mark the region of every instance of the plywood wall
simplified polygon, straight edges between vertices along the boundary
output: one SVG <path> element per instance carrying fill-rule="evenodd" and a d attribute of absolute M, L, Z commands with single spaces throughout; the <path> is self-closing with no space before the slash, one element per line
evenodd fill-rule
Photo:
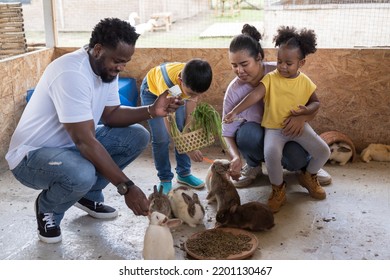
<path fill-rule="evenodd" d="M 390 144 L 390 71 L 390 50 L 376 50 L 365 49 L 361 50 L 322 50 L 308 58 L 305 70 L 318 86 L 318 95 L 322 104 L 320 113 L 312 123 L 318 132 L 322 132 L 335 129 L 343 132 L 351 137 L 356 146 L 357 150 L 361 150 L 371 143 Z"/>
<path fill-rule="evenodd" d="M 321 102 L 321 110 L 311 124 L 318 133 L 333 130 L 338 130 L 350 136 L 359 152 L 370 143 L 377 143 L 390 144 L 390 49 L 321 49 L 307 58 L 307 62 L 302 71 L 309 75 L 318 87 L 317 93 Z M 27 89 L 36 83 L 44 68 L 51 60 L 75 49 L 69 48 L 60 48 L 30 55 L 10 61 L 0 62 L 2 73 L 7 73 L 0 78 L 1 89 L 0 94 L 0 125 L 1 131 L 0 170 L 6 166 L 3 159 L 8 146 L 9 140 L 25 104 L 24 96 Z M 122 75 L 136 78 L 139 85 L 148 70 L 159 63 L 166 61 L 186 61 L 195 57 L 207 59 L 213 68 L 213 80 L 211 88 L 204 95 L 202 99 L 212 105 L 221 113 L 224 93 L 228 84 L 234 77 L 229 65 L 227 49 L 157 49 L 137 49 L 132 60 L 126 67 L 125 71 Z M 266 60 L 275 60 L 275 51 L 271 49 L 266 49 Z"/>
<path fill-rule="evenodd" d="M 47 65 L 53 60 L 54 49 L 47 50 L 35 51 L 27 54 L 18 56 L 0 61 L 0 131 L 0 172 L 6 170 L 8 166 L 5 161 L 4 157 L 8 149 L 9 141 L 18 122 L 26 103 L 25 99 L 27 90 L 35 86 Z"/>

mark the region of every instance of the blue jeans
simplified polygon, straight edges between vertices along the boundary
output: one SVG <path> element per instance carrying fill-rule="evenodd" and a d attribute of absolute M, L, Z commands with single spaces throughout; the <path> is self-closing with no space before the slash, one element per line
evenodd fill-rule
<path fill-rule="evenodd" d="M 92 201 L 101 202 L 105 201 L 102 191 L 110 182 L 97 172 L 93 164 L 82 156 L 76 146 L 68 148 L 42 148 L 29 152 L 27 155 L 12 172 L 18 181 L 30 188 L 42 190 L 39 201 L 39 210 L 43 213 L 53 213 L 57 224 L 59 225 L 66 211 L 79 200 L 83 197 Z M 99 126 L 96 130 L 96 139 L 104 146 L 115 162 L 122 170 L 130 163 L 139 156 L 142 151 L 146 148 L 149 142 L 150 136 L 147 130 L 139 124 L 135 124 L 127 127 L 119 128 L 112 128 L 104 126 Z"/>
<path fill-rule="evenodd" d="M 166 128 L 163 117 L 157 117 L 149 120 L 148 122 L 151 132 L 152 149 L 155 167 L 157 171 L 157 175 L 161 181 L 170 181 L 173 179 L 174 175 L 171 170 L 171 166 L 169 154 L 170 136 Z M 175 148 L 175 158 L 177 163 L 176 172 L 179 176 L 183 177 L 191 174 L 191 160 L 187 154 L 179 154 Z M 144 78 L 140 88 L 141 105 L 143 106 L 153 104 L 158 97 L 150 92 L 147 83 L 146 78 Z M 185 104 L 176 110 L 176 122 L 179 130 L 182 131 L 185 123 L 185 115 L 186 117 Z"/>
<path fill-rule="evenodd" d="M 236 132 L 236 143 L 239 150 L 249 166 L 254 167 L 258 166 L 262 162 L 264 162 L 264 128 L 260 124 L 252 122 L 244 122 Z M 282 167 L 290 171 L 298 171 L 307 166 L 311 157 L 298 143 L 292 141 L 288 141 L 283 148 Z"/>

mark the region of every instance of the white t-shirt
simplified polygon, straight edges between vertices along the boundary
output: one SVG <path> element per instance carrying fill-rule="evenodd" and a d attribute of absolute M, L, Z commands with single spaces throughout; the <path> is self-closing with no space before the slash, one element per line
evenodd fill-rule
<path fill-rule="evenodd" d="M 73 142 L 62 123 L 74 123 L 81 122 L 93 119 L 96 127 L 106 106 L 116 106 L 120 104 L 118 92 L 118 81 L 117 79 L 110 83 L 106 83 L 102 82 L 101 78 L 94 73 L 91 67 L 86 49 L 82 48 L 78 50 L 60 57 L 48 65 L 36 87 L 32 96 L 24 111 L 11 139 L 9 150 L 5 157 L 11 170 L 17 166 L 28 152 L 37 149 L 44 147 L 57 147 L 61 148 L 74 146 Z"/>

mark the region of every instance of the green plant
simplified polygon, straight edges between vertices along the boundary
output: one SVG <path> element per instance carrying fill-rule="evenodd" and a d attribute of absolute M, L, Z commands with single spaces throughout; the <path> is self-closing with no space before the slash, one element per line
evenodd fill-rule
<path fill-rule="evenodd" d="M 203 129 L 207 140 L 212 136 L 217 136 L 224 151 L 226 148 L 226 144 L 222 136 L 222 121 L 220 115 L 209 103 L 202 102 L 197 105 L 195 109 L 191 115 L 192 118 L 188 124 L 184 128 L 182 132 L 178 129 L 176 122 L 174 113 L 168 115 L 168 121 L 169 125 L 170 133 L 173 138 L 178 137 L 183 134 L 201 129 Z"/>
<path fill-rule="evenodd" d="M 223 149 L 226 149 L 226 144 L 222 136 L 222 122 L 220 114 L 209 104 L 204 102 L 202 102 L 197 105 L 195 109 L 192 113 L 193 120 L 190 122 L 192 131 L 202 128 L 204 129 L 207 139 L 211 135 L 218 137 Z"/>
<path fill-rule="evenodd" d="M 192 121 L 190 122 L 192 131 L 202 128 L 204 129 L 207 137 L 211 135 L 217 135 L 221 134 L 222 127 L 221 126 L 221 120 L 220 116 L 216 110 L 210 105 L 208 103 L 202 102 L 197 105 L 195 109 L 192 113 Z"/>
<path fill-rule="evenodd" d="M 175 113 L 170 113 L 167 115 L 168 127 L 169 125 L 169 130 L 171 137 L 175 138 L 180 136 L 182 132 L 178 129 L 175 116 Z"/>

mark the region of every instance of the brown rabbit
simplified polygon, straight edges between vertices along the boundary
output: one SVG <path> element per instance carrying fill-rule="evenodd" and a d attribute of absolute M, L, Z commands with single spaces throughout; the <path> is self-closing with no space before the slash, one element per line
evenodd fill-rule
<path fill-rule="evenodd" d="M 163 193 L 163 189 L 162 186 L 158 192 L 157 187 L 158 186 L 154 185 L 153 190 L 154 190 L 152 194 L 150 194 L 148 198 L 150 202 L 149 211 L 150 213 L 155 212 L 159 212 L 170 218 L 172 217 L 172 211 L 170 203 L 168 196 Z"/>
<path fill-rule="evenodd" d="M 216 216 L 216 220 L 219 225 L 217 226 L 226 227 L 231 227 L 245 229 L 253 231 L 262 231 L 271 229 L 274 225 L 274 217 L 273 213 L 268 206 L 259 202 L 250 202 L 240 205 L 234 205 L 229 209 L 223 209 L 218 211 Z"/>
<path fill-rule="evenodd" d="M 239 195 L 234 185 L 231 181 L 229 177 L 228 173 L 230 166 L 230 161 L 223 159 L 216 159 L 211 166 L 208 173 L 209 183 L 207 186 L 209 191 L 206 199 L 210 202 L 215 199 L 217 202 L 217 210 L 228 209 L 232 206 L 241 204 Z"/>

